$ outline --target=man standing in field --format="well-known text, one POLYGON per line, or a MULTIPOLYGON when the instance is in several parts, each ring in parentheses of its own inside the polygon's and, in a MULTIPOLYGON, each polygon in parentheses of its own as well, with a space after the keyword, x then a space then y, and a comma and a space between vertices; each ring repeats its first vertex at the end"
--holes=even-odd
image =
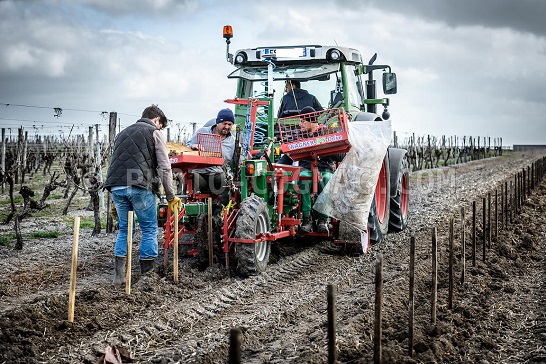
POLYGON ((140 245, 140 271, 142 275, 153 270, 155 259, 158 255, 158 245, 157 236, 158 232, 156 195, 159 191, 159 181, 163 185, 170 210, 182 202, 174 195, 173 179, 165 139, 160 130, 166 127, 167 119, 162 110, 156 105, 151 105, 143 111, 142 118, 119 133, 116 137, 104 187, 110 191, 117 211, 119 228, 114 250, 114 284, 119 285, 125 283, 125 275, 127 255, 128 211, 135 211, 142 233, 142 237, 140 245))

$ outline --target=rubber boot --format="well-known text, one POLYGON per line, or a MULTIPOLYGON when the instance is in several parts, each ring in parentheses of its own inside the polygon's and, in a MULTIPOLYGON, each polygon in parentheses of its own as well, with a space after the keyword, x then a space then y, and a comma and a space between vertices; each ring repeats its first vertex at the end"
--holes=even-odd
POLYGON ((327 218, 323 217, 319 217, 317 221, 317 232, 322 233, 329 233, 327 218))
POLYGON ((313 231, 313 227, 312 218, 310 214, 303 214, 302 218, 302 222, 300 226, 300 231, 305 233, 309 233, 313 231))
POLYGON ((140 259, 140 272, 142 276, 148 272, 153 272, 153 271, 155 267, 154 260, 153 258, 151 259, 140 259))
POLYGON ((125 284, 126 280, 126 257, 123 257, 115 256, 114 263, 114 279, 113 281, 114 285, 121 285, 125 284))

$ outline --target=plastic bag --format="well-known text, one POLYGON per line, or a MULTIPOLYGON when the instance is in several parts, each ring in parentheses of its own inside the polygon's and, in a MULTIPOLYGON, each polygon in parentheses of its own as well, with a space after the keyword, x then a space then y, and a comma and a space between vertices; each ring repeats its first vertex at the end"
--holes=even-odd
POLYGON ((391 121, 356 121, 349 123, 349 140, 352 146, 342 162, 328 183, 318 197, 313 207, 317 211, 345 222, 362 231, 366 231, 369 212, 382 163, 391 140, 391 121))

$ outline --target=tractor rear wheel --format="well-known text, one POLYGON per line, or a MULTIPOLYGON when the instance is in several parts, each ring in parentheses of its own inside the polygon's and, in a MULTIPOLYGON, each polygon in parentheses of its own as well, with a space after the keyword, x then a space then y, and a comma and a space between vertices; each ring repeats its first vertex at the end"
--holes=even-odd
POLYGON ((390 203, 390 172, 388 155, 386 155, 383 161, 378 178, 375 191, 374 198, 373 198, 368 219, 368 224, 370 240, 372 244, 382 242, 388 232, 389 225, 390 203))
POLYGON ((407 157, 404 155, 401 160, 397 171, 395 172, 397 176, 394 188, 394 194, 391 194, 390 205, 389 231, 394 232, 399 232, 405 229, 407 225, 407 221, 409 190, 409 169, 407 157))
MULTIPOLYGON (((255 239, 259 235, 270 231, 270 220, 267 206, 264 200, 252 194, 251 196, 242 201, 236 222, 235 237, 241 239, 255 239)), ((269 261, 271 246, 270 241, 261 241, 254 243, 236 243, 235 253, 237 261, 237 270, 240 276, 246 277, 252 275, 257 275, 265 270, 269 261)))

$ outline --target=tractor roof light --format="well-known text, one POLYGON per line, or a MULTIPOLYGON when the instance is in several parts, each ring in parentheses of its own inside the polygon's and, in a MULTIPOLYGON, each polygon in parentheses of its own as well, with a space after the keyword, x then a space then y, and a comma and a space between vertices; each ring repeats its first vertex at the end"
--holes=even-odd
POLYGON ((327 59, 333 61, 337 61, 341 60, 342 56, 342 53, 337 49, 334 49, 330 50, 327 56, 327 59))
POLYGON ((228 40, 233 37, 233 31, 231 26, 229 25, 225 25, 223 28, 223 37, 227 40, 228 40))
POLYGON ((238 52, 235 57, 235 64, 242 64, 246 62, 247 61, 247 57, 246 53, 242 52, 238 52))
POLYGON ((226 24, 223 28, 223 36, 226 40, 226 59, 229 63, 233 64, 233 56, 229 51, 229 46, 231 42, 231 38, 233 37, 233 31, 231 26, 226 24))

